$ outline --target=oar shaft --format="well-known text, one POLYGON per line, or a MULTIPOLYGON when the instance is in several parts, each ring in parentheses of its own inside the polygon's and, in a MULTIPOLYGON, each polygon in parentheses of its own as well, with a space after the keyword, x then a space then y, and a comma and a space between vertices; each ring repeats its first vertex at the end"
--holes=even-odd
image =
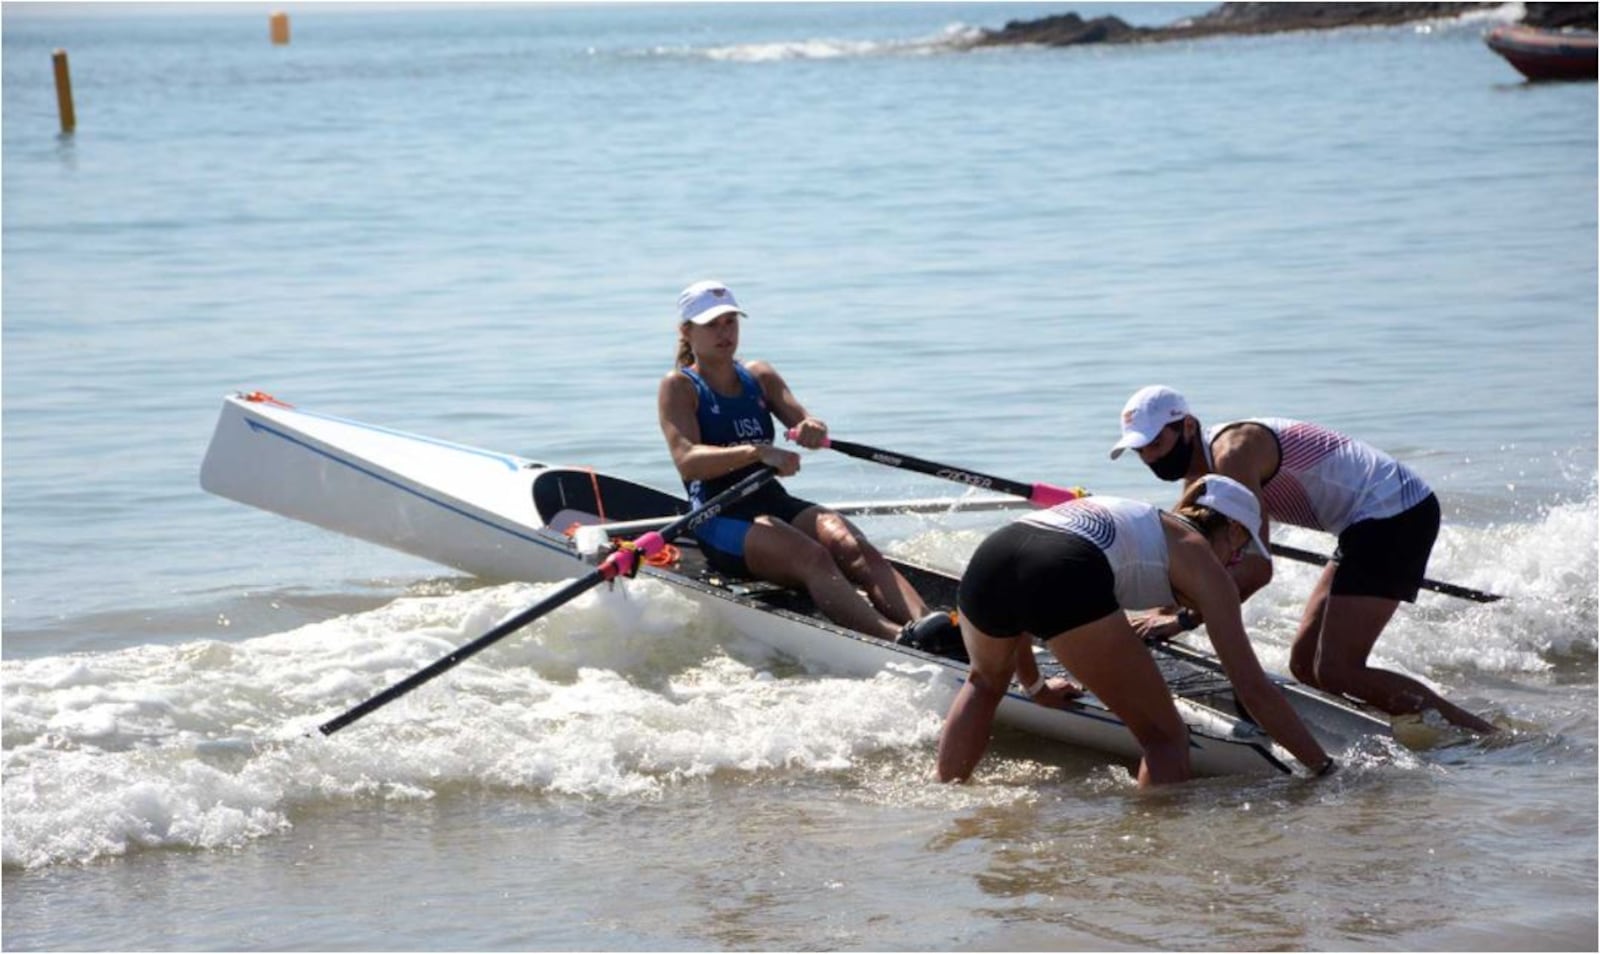
POLYGON ((513 632, 567 603, 601 583, 633 572, 634 564, 642 554, 647 557, 662 549, 668 540, 691 530, 752 493, 777 474, 770 468, 762 466, 704 504, 677 518, 659 530, 650 532, 612 552, 601 564, 544 599, 507 619, 476 639, 320 726, 319 731, 326 737, 452 668, 513 632))
POLYGON ((1033 486, 999 477, 892 452, 849 441, 830 439, 826 444, 829 448, 847 455, 897 468, 925 474, 981 488, 988 489, 1023 497, 1032 495, 1033 486))
MULTIPOLYGON (((907 515, 912 514, 942 514, 954 512, 983 512, 1024 508, 1027 504, 1013 496, 994 496, 990 497, 965 497, 923 498, 875 501, 851 501, 822 504, 828 509, 845 516, 907 515)), ((639 533, 664 527, 675 518, 671 515, 641 519, 594 524, 612 537, 639 533)))
POLYGON ((1043 508, 1084 496, 1082 489, 1072 489, 1037 483, 1026 483, 882 449, 854 442, 829 438, 823 445, 846 455, 896 468, 924 474, 971 486, 1021 497, 1043 508))
MULTIPOLYGON (((1021 497, 1043 508, 1086 495, 1081 488, 1064 488, 1046 484, 1029 484, 938 463, 854 442, 828 438, 823 445, 852 457, 1021 497)), ((1484 603, 1499 601, 1501 596, 1453 584, 1424 579, 1421 583, 1422 587, 1439 593, 1484 603)), ((1275 555, 1324 566, 1330 558, 1319 554, 1274 543, 1270 548, 1275 555)), ((792 440, 796 433, 790 430, 789 436, 792 440)))
MULTIPOLYGON (((1422 588, 1448 595, 1483 603, 1495 602, 1501 600, 1503 596, 1449 583, 1425 578, 1419 583, 1422 588)), ((1331 561, 1330 557, 1317 553, 1284 545, 1275 542, 1270 544, 1270 549, 1274 555, 1314 565, 1323 566, 1331 561)))
POLYGON ((338 716, 318 727, 323 736, 330 735, 461 663, 537 618, 569 602, 608 578, 597 568, 584 576, 567 584, 549 597, 511 617, 476 639, 338 716))

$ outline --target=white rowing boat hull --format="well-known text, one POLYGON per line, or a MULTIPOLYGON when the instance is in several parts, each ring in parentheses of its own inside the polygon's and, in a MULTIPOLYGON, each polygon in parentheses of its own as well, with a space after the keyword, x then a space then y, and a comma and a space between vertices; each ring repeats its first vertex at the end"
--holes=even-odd
MULTIPOLYGON (((494 580, 542 582, 575 578, 587 569, 570 540, 558 531, 573 521, 595 522, 597 490, 609 518, 629 520, 680 513, 686 505, 674 495, 580 469, 560 467, 293 408, 260 395, 227 397, 201 470, 201 486, 211 493, 494 580)), ((692 547, 685 546, 684 572, 647 566, 642 572, 663 580, 750 637, 819 671, 868 677, 895 663, 933 670, 952 693, 965 679, 966 665, 842 629, 794 604, 796 596, 764 584, 740 584, 690 572, 692 547)), ((1253 723, 1227 713, 1208 693, 1178 693, 1177 704, 1191 731, 1192 764, 1201 775, 1289 771, 1290 757, 1253 723)), ((1014 690, 1001 705, 999 719, 1024 731, 1134 760, 1140 749, 1124 725, 1091 695, 1069 710, 1041 707, 1014 690)), ((1341 748, 1357 737, 1387 730, 1387 723, 1282 681, 1299 711, 1327 746, 1341 748)), ((1183 680, 1205 679, 1210 657, 1195 653, 1191 663, 1168 658, 1162 663, 1185 666, 1183 680)), ((902 565, 919 586, 935 582, 953 593, 954 580, 924 568, 902 565)))
POLYGON ((534 507, 530 486, 543 465, 525 459, 428 439, 265 401, 227 398, 201 469, 201 487, 211 493, 426 559, 481 577, 502 581, 562 579, 576 574, 575 556, 565 542, 550 540, 534 507))

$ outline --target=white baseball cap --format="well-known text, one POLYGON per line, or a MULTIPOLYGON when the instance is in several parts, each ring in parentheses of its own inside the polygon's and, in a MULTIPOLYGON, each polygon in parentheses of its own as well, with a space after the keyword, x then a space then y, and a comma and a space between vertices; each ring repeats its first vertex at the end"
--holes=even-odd
POLYGON ((732 292, 721 282, 708 280, 695 283, 682 290, 678 299, 679 322, 691 322, 701 325, 707 324, 725 314, 734 313, 742 316, 746 314, 739 306, 732 292))
POLYGON ((1243 525, 1249 532, 1251 538, 1263 555, 1269 552, 1259 535, 1261 520, 1260 504, 1255 494, 1235 479, 1218 474, 1210 474, 1200 479, 1203 485, 1201 495, 1193 502, 1199 506, 1209 508, 1243 525))
POLYGON ((1115 460, 1127 449, 1141 448, 1156 440, 1161 430, 1172 422, 1181 420, 1191 413, 1185 398, 1175 390, 1161 385, 1151 385, 1136 391, 1126 403, 1121 413, 1122 436, 1110 451, 1110 458, 1115 460))

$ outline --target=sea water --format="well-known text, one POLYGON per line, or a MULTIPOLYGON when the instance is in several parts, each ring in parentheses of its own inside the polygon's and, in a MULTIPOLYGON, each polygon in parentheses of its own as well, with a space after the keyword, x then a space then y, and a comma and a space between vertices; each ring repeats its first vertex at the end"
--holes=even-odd
MULTIPOLYGON (((1596 86, 1528 84, 1482 45, 1481 33, 1518 12, 1398 27, 1131 47, 959 51, 974 30, 1072 9, 1050 5, 292 6, 292 43, 268 43, 268 5, 6 5, 3 12, 4 942, 5 949, 592 949, 1245 948, 1593 949, 1596 942, 1596 86), (1107 460, 1124 398, 1149 382, 1180 387, 1204 422, 1269 413, 1326 423, 1396 454, 1435 486, 1446 517, 1429 576, 1507 596, 1488 606, 1428 593, 1396 615, 1373 658, 1517 729, 1500 743, 1359 747, 1331 779, 1216 778, 1148 794, 1107 758, 1002 731, 970 786, 929 783, 942 698, 914 671, 847 680, 765 652, 656 583, 596 591, 330 740, 304 739, 304 730, 476 636, 552 587, 484 582, 203 494, 196 474, 223 395, 256 388, 311 409, 675 488, 653 401, 674 352, 676 291, 702 277, 728 281, 747 309, 740 355, 771 360, 832 434, 995 473, 1168 503, 1173 492, 1132 459, 1107 460), (49 53, 69 51, 79 127, 59 136, 49 53)), ((789 486, 816 501, 928 497, 960 487, 817 452, 789 486)), ((888 551, 957 570, 1000 515, 862 520, 888 551)), ((1280 560, 1276 581, 1245 608, 1259 655, 1279 671, 1315 570, 1280 560)), ((1166 24, 1204 5, 1080 6, 1145 24, 1166 24)), ((1326 552, 1330 539, 1289 531, 1285 542, 1326 552)))

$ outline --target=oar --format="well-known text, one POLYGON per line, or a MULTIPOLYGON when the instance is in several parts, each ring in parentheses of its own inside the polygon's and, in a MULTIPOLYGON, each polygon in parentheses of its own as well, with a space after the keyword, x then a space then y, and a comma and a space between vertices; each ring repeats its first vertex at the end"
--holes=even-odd
MULTIPOLYGON (((1449 583, 1424 578, 1420 583, 1421 588, 1460 598, 1483 603, 1495 602, 1504 598, 1500 595, 1449 583)), ((1273 554, 1306 563, 1322 566, 1330 562, 1330 557, 1310 551, 1289 547, 1275 542, 1268 545, 1273 554)))
POLYGON ((601 583, 632 572, 635 562, 659 552, 669 540, 690 531, 715 516, 731 504, 747 496, 776 475, 772 469, 763 467, 703 504, 656 531, 648 533, 614 551, 592 570, 533 605, 502 622, 483 635, 407 678, 318 727, 323 736, 330 735, 464 661, 504 637, 567 603, 601 583))
MULTIPOLYGON (((857 443, 828 438, 824 439, 823 446, 853 457, 1021 497, 1043 508, 1089 495, 1083 488, 1062 488, 1047 484, 1030 484, 971 471, 857 443)), ((1501 596, 1453 584, 1424 579, 1420 585, 1428 590, 1479 602, 1496 602, 1501 596)), ((1320 554, 1272 543, 1269 547, 1275 555, 1317 565, 1326 565, 1331 559, 1320 554)), ((787 435, 792 441, 796 435, 792 429, 787 435)))
MULTIPOLYGON (((1023 483, 970 470, 930 461, 849 441, 828 438, 823 441, 823 446, 850 456, 896 468, 919 473, 1023 498, 1040 507, 1047 507, 1089 495, 1083 488, 1064 488, 1042 483, 1023 483)), ((792 441, 796 435, 795 430, 789 430, 788 435, 792 441)))
MULTIPOLYGON (((949 497, 945 498, 925 498, 879 501, 859 501, 822 504, 828 509, 845 516, 862 516, 928 514, 943 514, 953 512, 983 512, 1024 508, 1027 504, 1012 497, 949 497)), ((668 515, 641 519, 594 524, 611 536, 625 535, 657 529, 668 524, 676 516, 668 515)))

